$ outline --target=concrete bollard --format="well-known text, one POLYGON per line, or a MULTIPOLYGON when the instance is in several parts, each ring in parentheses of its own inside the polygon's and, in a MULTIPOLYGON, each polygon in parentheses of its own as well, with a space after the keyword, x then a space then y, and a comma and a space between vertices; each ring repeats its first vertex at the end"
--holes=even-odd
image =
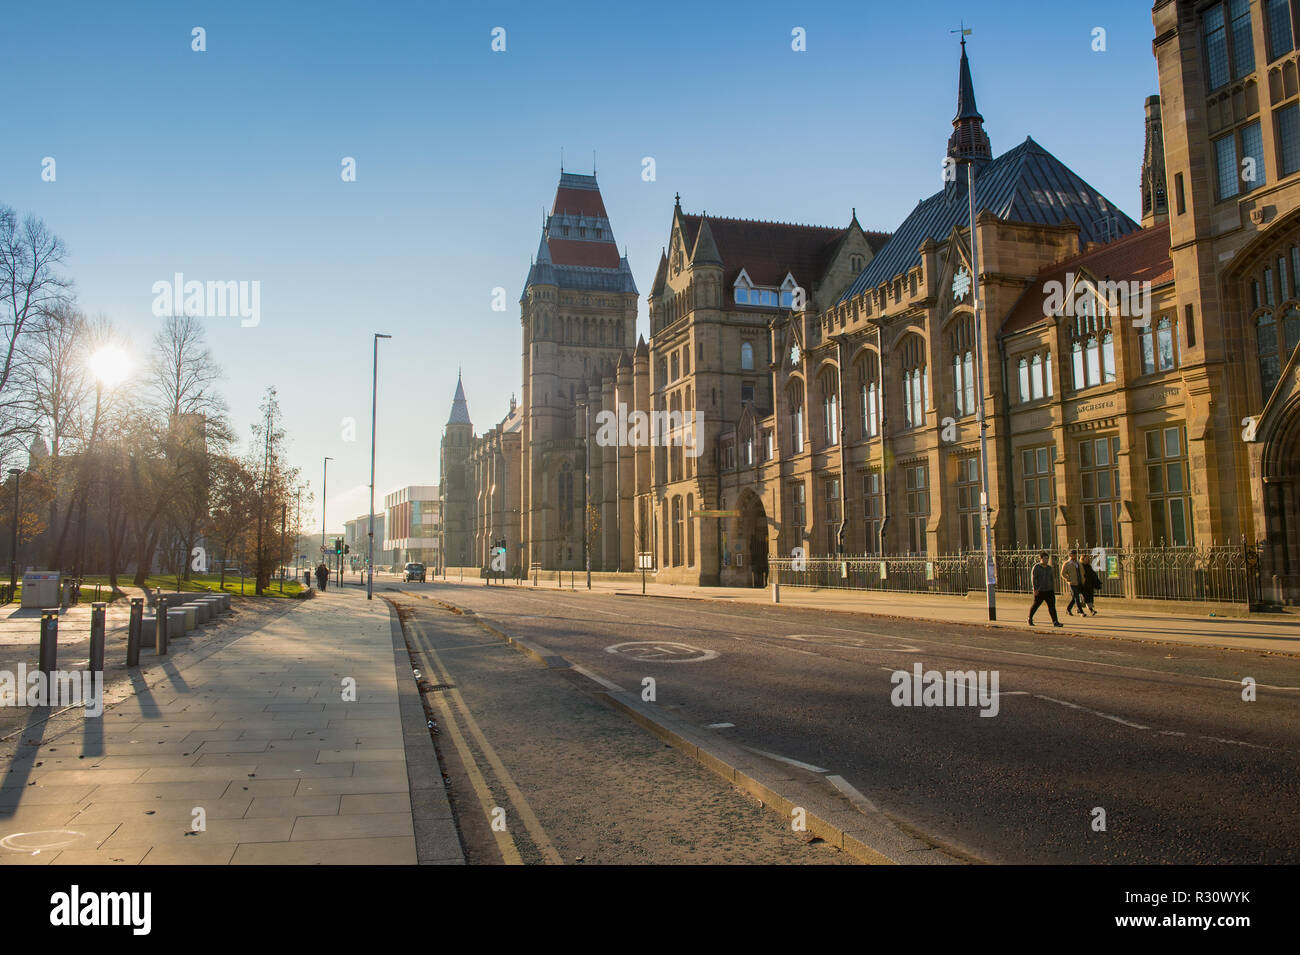
POLYGON ((188 605, 194 607, 198 624, 201 625, 208 623, 212 614, 211 605, 205 601, 197 600, 188 605))
POLYGON ((88 668, 92 673, 98 672, 102 673, 104 669, 106 612, 106 602, 93 602, 92 607, 92 615, 90 633, 88 668))
POLYGON ((40 626, 39 659, 39 670, 48 677, 57 669, 58 609, 47 609, 42 611, 40 626))
POLYGON ((156 652, 159 656, 166 655, 168 651, 168 611, 161 601, 157 605, 155 616, 155 640, 156 652))
POLYGON ((143 598, 131 598, 130 607, 130 616, 127 640, 127 668, 138 667, 143 624, 143 598))
POLYGON ((179 636, 185 633, 190 629, 188 616, 184 610, 180 608, 167 609, 166 613, 169 636, 174 635, 179 636))

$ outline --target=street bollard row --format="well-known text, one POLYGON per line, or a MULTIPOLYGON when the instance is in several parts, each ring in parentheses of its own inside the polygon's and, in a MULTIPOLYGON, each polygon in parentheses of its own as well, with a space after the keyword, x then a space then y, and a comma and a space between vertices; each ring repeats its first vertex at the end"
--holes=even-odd
MULTIPOLYGON (((170 634, 181 634, 216 619, 219 615, 230 611, 230 595, 225 593, 191 597, 183 602, 174 599, 185 595, 160 595, 156 612, 152 617, 144 616, 144 598, 130 598, 130 614, 127 637, 126 664, 128 668, 138 667, 142 642, 152 638, 157 656, 167 655, 170 634)), ((59 608, 44 609, 41 614, 38 659, 39 670, 48 677, 57 671, 59 608)), ((92 608, 88 670, 101 673, 104 669, 106 634, 106 602, 94 602, 92 608)))

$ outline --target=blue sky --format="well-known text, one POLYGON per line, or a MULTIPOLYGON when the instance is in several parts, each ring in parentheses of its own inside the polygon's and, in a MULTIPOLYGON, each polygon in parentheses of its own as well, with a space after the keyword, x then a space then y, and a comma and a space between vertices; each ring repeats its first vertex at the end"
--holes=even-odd
POLYGON ((959 48, 951 31, 965 18, 978 101, 996 155, 1032 136, 1136 219, 1144 97, 1157 92, 1149 2, 1102 0, 1084 5, 1001 0, 997 2, 538 4, 172 2, 9 4, 0 41, 9 89, 0 171, 0 202, 41 216, 70 248, 69 268, 83 310, 115 319, 142 355, 159 321, 151 313, 153 283, 183 272, 187 279, 261 282, 261 323, 243 328, 237 318, 205 318, 235 422, 245 431, 267 384, 279 387, 294 461, 318 489, 322 457, 331 455, 328 507, 331 530, 367 508, 371 332, 395 336, 381 347, 377 497, 399 485, 437 482, 437 446, 461 364, 472 418, 480 432, 499 420, 519 386, 520 343, 517 300, 558 175, 561 146, 569 171, 591 172, 592 152, 612 226, 645 296, 668 232, 675 192, 687 211, 828 225, 847 224, 852 206, 866 229, 892 230, 919 199, 935 191, 955 105, 959 48), (508 312, 491 310, 492 289, 507 289, 508 312), (506 28, 506 52, 491 52, 491 30, 506 28), (806 29, 807 52, 791 51, 792 28, 806 29), (206 53, 190 50, 194 26, 206 29, 206 53), (339 177, 344 156, 356 158, 357 181, 339 177), (40 180, 46 156, 57 160, 57 181, 40 180), (640 178, 645 156, 656 159, 656 182, 640 178), (1106 29, 1106 52, 1092 51, 1094 27, 1106 29), (356 441, 343 440, 344 417, 356 418, 356 441))

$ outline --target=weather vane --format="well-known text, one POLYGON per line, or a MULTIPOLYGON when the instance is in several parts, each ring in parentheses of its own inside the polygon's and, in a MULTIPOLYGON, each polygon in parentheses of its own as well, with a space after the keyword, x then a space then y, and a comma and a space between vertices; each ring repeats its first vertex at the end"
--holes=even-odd
POLYGON ((964 27, 964 17, 958 30, 950 30, 950 33, 960 33, 964 44, 965 37, 973 34, 973 29, 967 28, 964 27))

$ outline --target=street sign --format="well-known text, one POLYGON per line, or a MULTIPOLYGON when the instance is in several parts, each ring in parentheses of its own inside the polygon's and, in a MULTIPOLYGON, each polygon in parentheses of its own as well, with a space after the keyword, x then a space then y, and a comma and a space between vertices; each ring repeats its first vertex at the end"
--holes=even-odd
POLYGON ((694 510, 692 516, 704 518, 724 518, 739 517, 741 513, 737 510, 694 510))
POLYGON ((637 568, 644 570, 653 569, 653 553, 641 553, 637 555, 637 568))

